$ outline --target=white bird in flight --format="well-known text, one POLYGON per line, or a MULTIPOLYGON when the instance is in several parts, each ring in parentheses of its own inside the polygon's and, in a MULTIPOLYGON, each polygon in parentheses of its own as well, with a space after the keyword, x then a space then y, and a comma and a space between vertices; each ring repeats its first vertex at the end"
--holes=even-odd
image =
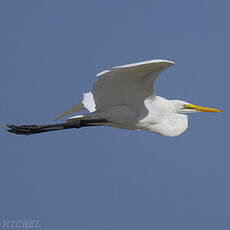
POLYGON ((120 66, 109 69, 97 74, 98 78, 97 82, 93 86, 92 92, 83 93, 83 99, 53 120, 57 120, 67 115, 87 109, 90 113, 71 117, 64 123, 45 125, 23 125, 19 126, 13 125, 8 125, 8 131, 12 133, 26 135, 51 131, 74 128, 79 128, 87 126, 108 126, 131 130, 145 130, 167 136, 177 136, 183 133, 188 127, 188 118, 186 114, 198 112, 221 112, 221 110, 194 105, 184 101, 178 100, 169 100, 156 95, 154 89, 154 84, 155 80, 159 74, 169 67, 175 64, 173 61, 155 59, 153 60, 120 66))

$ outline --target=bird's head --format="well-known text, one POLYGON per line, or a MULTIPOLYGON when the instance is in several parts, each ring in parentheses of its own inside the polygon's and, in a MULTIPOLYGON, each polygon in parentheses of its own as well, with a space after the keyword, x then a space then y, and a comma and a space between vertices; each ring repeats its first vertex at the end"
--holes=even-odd
POLYGON ((191 104, 187 102, 178 100, 172 100, 172 102, 175 107, 177 113, 184 114, 200 112, 220 112, 222 111, 218 109, 205 107, 191 104))

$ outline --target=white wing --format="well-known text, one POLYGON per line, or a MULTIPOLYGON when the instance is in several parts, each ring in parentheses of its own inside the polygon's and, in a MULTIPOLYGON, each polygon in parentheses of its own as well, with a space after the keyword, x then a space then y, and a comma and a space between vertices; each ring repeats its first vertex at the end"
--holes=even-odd
POLYGON ((171 66, 175 64, 174 62, 165 60, 160 60, 157 59, 148 61, 131 64, 115 67, 97 74, 99 79, 94 85, 92 91, 84 94, 83 100, 79 102, 68 110, 62 114, 58 116, 55 120, 59 119, 64 116, 72 113, 78 111, 78 112, 82 110, 87 109, 91 112, 98 111, 102 111, 108 108, 115 106, 122 105, 126 105, 131 108, 141 103, 143 104, 144 100, 149 96, 154 94, 154 82, 158 75, 166 69, 171 66))
POLYGON ((94 85, 92 92, 94 99, 96 107, 95 109, 102 111, 110 107, 120 105, 127 105, 128 107, 132 107, 140 103, 143 104, 144 100, 149 96, 154 94, 154 81, 160 73, 166 69, 175 63, 170 61, 164 60, 151 60, 148 61, 132 64, 120 66, 102 72, 98 74, 99 79, 94 85))

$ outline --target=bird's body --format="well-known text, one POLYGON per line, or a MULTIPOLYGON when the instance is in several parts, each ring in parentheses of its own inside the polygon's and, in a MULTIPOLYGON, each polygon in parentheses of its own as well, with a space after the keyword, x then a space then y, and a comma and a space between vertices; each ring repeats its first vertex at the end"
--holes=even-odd
POLYGON ((175 64, 174 62, 163 60, 152 60, 143 62, 116 67, 102 72, 97 75, 99 79, 94 85, 92 91, 87 93, 83 94, 83 99, 65 112, 54 119, 57 120, 67 115, 84 110, 88 110, 89 114, 74 116, 67 119, 67 123, 39 126, 18 126, 10 125, 10 132, 21 134, 29 134, 71 128, 79 128, 85 126, 92 126, 96 125, 113 127, 132 130, 145 130, 158 133, 167 136, 177 136, 184 132, 188 127, 188 119, 186 113, 191 113, 200 111, 209 112, 220 112, 220 110, 193 105, 183 101, 175 100, 168 100, 162 97, 156 96, 153 85, 155 80, 159 74, 169 67, 175 64))
POLYGON ((133 110, 124 105, 118 106, 113 107, 101 112, 94 112, 89 114, 82 117, 76 116, 69 118, 68 121, 72 121, 80 119, 88 119, 86 120, 95 119, 102 119, 106 117, 107 122, 100 125, 132 130, 145 130, 158 133, 167 136, 176 136, 184 132, 188 127, 188 120, 187 115, 181 114, 176 113, 175 107, 173 101, 157 96, 151 96, 145 99, 144 103, 146 110, 140 109, 133 110))

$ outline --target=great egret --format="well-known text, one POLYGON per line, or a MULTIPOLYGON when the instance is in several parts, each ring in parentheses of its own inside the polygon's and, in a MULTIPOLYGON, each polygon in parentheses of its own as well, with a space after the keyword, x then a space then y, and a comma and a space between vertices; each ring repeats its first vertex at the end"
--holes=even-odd
POLYGON ((97 74, 99 79, 95 83, 91 92, 83 93, 83 99, 72 107, 54 119, 57 120, 67 115, 87 109, 89 113, 68 118, 66 123, 46 125, 24 125, 20 126, 12 125, 8 125, 9 132, 17 134, 26 134, 26 135, 45 132, 73 128, 78 128, 88 126, 110 126, 118 128, 133 130, 145 130, 157 133, 166 136, 177 136, 184 132, 188 127, 188 119, 186 114, 198 112, 222 112, 216 109, 197 106, 184 101, 176 100, 168 100, 155 94, 153 85, 155 80, 160 73, 176 63, 171 61, 155 59, 147 61, 115 67, 97 74))

